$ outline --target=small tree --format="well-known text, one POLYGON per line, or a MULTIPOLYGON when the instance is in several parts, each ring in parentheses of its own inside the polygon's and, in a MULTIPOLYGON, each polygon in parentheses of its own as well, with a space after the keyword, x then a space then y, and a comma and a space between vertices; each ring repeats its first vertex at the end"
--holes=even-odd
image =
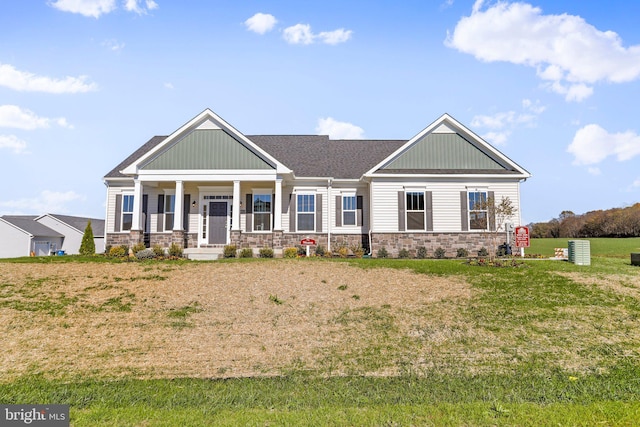
POLYGON ((89 220, 84 232, 81 244, 79 251, 80 255, 85 255, 83 256, 91 255, 95 255, 95 246, 94 237, 91 225, 91 221, 89 220))
POLYGON ((497 204, 494 197, 488 197, 485 201, 477 203, 478 208, 487 211, 489 222, 488 232, 490 237, 491 245, 491 249, 489 252, 490 259, 493 259, 498 250, 499 243, 498 242, 500 234, 506 232, 506 222, 516 214, 517 210, 512 201, 507 197, 502 197, 501 201, 497 204))

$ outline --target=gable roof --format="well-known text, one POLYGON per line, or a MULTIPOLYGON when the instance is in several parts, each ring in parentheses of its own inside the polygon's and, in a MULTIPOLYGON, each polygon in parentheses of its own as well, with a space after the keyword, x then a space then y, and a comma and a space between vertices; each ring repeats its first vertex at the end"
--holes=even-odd
POLYGON ((167 138, 167 136, 154 136, 130 155, 126 158, 109 172, 105 176, 105 178, 125 178, 128 177, 120 172, 120 171, 134 163, 138 159, 150 151, 167 138))
POLYGON ((5 215, 0 218, 11 224, 17 228, 35 237, 65 237, 62 234, 34 220, 38 217, 31 215, 5 215))
POLYGON ((101 219, 66 215, 54 214, 45 214, 33 219, 36 221, 41 218, 45 216, 49 216, 54 218, 61 222, 62 222, 73 228, 79 232, 83 234, 89 221, 91 221, 92 229, 94 237, 100 237, 104 235, 104 230, 105 220, 101 219))

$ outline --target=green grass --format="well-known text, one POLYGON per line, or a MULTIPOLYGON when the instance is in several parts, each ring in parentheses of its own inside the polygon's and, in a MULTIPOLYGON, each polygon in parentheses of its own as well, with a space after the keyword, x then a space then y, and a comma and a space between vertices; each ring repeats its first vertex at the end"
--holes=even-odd
POLYGON ((554 257, 554 248, 567 248, 569 240, 590 240, 590 251, 592 256, 599 257, 613 257, 630 259, 630 252, 640 252, 640 238, 590 238, 586 239, 552 238, 542 238, 538 239, 531 239, 531 246, 525 249, 525 253, 530 254, 540 254, 546 257, 554 257))

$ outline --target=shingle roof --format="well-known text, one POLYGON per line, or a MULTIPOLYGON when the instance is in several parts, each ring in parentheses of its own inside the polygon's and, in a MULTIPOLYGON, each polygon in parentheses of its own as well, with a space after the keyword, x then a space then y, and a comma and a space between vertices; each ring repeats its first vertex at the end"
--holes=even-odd
MULTIPOLYGON (((358 179, 366 172, 397 149, 407 141, 400 140, 331 140, 327 135, 250 135, 246 137, 294 172, 297 177, 331 177, 341 179, 358 179)), ((155 136, 110 171, 105 177, 109 178, 126 177, 118 171, 129 165, 162 142, 168 136, 155 136)))
POLYGON ((52 229, 36 221, 37 216, 27 215, 5 215, 0 218, 12 224, 20 229, 33 235, 33 236, 54 237, 64 237, 63 235, 52 229))
POLYGON ((92 225, 92 229, 94 236, 99 237, 104 235, 104 227, 105 221, 101 219, 81 217, 65 215, 55 214, 48 214, 51 216, 59 220, 80 231, 80 232, 84 232, 88 222, 90 220, 92 225))

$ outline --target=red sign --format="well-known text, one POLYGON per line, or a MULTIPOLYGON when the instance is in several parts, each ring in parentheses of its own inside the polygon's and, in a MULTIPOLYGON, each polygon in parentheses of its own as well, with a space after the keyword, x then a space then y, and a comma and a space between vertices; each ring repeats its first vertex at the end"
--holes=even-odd
POLYGON ((519 226, 515 228, 515 246, 519 248, 528 247, 530 246, 530 235, 529 228, 525 226, 519 226))
POLYGON ((309 238, 305 238, 300 241, 300 244, 304 246, 314 246, 316 245, 316 241, 313 239, 309 238))

